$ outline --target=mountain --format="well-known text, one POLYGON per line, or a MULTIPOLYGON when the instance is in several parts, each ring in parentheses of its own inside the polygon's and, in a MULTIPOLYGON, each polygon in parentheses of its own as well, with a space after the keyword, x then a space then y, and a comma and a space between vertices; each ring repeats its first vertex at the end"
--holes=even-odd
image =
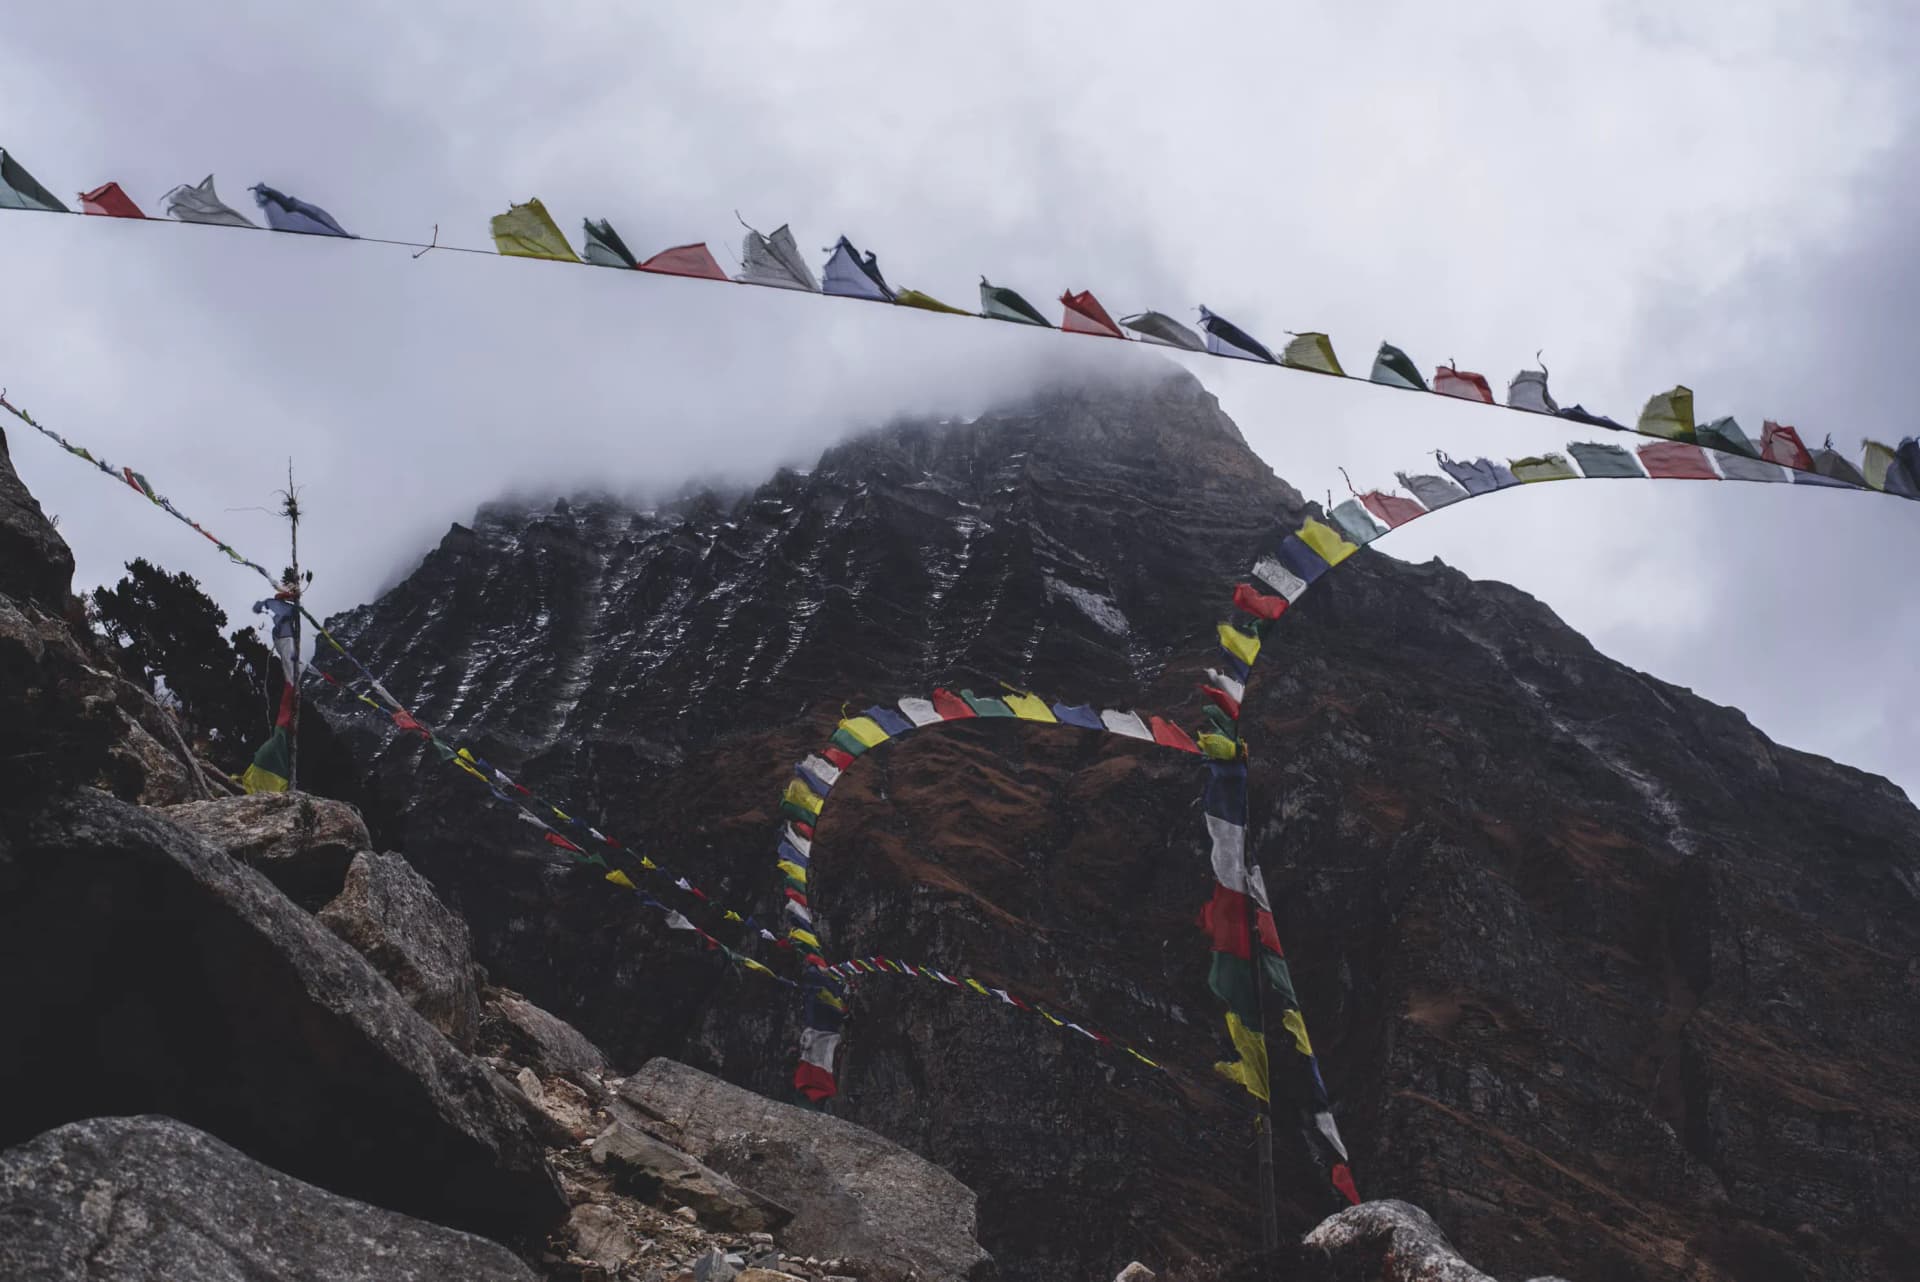
MULTIPOLYGON (((1772 743, 1740 714, 1609 660, 1522 591, 1364 552, 1302 599, 1264 652, 1243 715, 1253 754, 1251 833, 1363 1194, 1416 1202, 1481 1266, 1520 1277, 1558 1267, 1581 1279, 1886 1278, 1920 1249, 1920 814, 1890 782, 1772 743)), ((489 507, 447 536, 400 585, 330 624, 421 718, 730 902, 773 912, 776 802, 794 761, 820 745, 845 706, 1001 681, 1070 702, 1128 703, 1194 722, 1194 690, 1234 581, 1306 509, 1191 376, 1157 370, 1131 383, 1060 387, 966 423, 901 422, 855 438, 741 496, 699 494, 644 511, 608 497, 489 507)), ((842 780, 816 840, 811 897, 835 956, 894 955, 1020 987, 1131 1040, 1181 1071, 1165 1077, 1004 1006, 906 978, 867 978, 854 999, 834 1111, 945 1165, 979 1193, 980 1238, 1009 1279, 1069 1276, 1243 1248, 1258 1237, 1248 1113, 1206 1069, 1224 1046, 1194 915, 1210 888, 1193 759, 1066 727, 976 721, 875 750, 842 780)), ((664 1054, 789 1099, 798 1005, 554 854, 472 782, 375 717, 347 729, 402 816, 406 854, 463 913, 492 976, 566 1016, 628 1067, 664 1054)), ((1279 1152, 1283 1231, 1298 1236, 1334 1207, 1320 1171, 1283 1127, 1279 1152)))

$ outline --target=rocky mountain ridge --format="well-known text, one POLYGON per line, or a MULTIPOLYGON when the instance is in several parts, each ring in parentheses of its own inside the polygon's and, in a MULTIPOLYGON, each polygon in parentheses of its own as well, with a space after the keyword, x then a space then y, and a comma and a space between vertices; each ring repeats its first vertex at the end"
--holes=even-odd
MULTIPOLYGON (((1363 1191, 1425 1205, 1469 1254, 1508 1271, 1579 1259, 1581 1278, 1882 1277, 1912 1250, 1920 1109, 1915 1008, 1920 832, 1911 803, 1888 782, 1769 742, 1739 714, 1606 659, 1524 592, 1364 552, 1308 595, 1267 647, 1244 716, 1254 755, 1254 838, 1363 1191)), ((422 716, 642 847, 666 852, 729 902, 770 908, 773 804, 791 763, 822 742, 840 708, 963 684, 1179 712, 1191 695, 1232 582, 1304 509, 1191 378, 1176 374, 1141 386, 1060 388, 965 424, 902 424, 855 439, 733 501, 698 497, 649 514, 607 500, 491 510, 449 534, 404 583, 336 624, 422 716)), ((1192 914, 1206 893, 1192 770, 1147 750, 1067 729, 970 723, 872 753, 841 783, 817 844, 813 898, 835 955, 895 954, 1033 989, 1203 1076, 1219 1041, 1192 914)), ((947 1165, 981 1193, 981 1240, 1014 1278, 1233 1249, 1253 1231, 1245 1118, 1210 1095, 1161 1083, 948 993, 872 979, 857 993, 835 1110, 947 1165)), ((713 964, 474 810, 467 785, 376 726, 359 740, 405 807, 407 855, 460 907, 488 964, 627 1060, 660 1052, 780 1098, 791 1070, 795 1014, 779 996, 713 964)), ((1282 1152, 1285 1220, 1302 1233, 1332 1208, 1303 1154, 1282 1152)))

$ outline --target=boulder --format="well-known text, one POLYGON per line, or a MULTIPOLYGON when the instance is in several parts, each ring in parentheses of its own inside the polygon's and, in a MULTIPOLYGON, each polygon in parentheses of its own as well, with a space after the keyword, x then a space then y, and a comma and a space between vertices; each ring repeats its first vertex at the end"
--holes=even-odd
POLYGON ((354 857, 374 845, 359 812, 347 804, 301 792, 230 797, 166 807, 166 819, 194 832, 234 858, 253 867, 302 907, 316 913, 341 892, 354 857))
POLYGON ((343 1195, 492 1235, 545 1232, 567 1209, 540 1145, 489 1069, 453 1048, 359 955, 255 872, 154 813, 87 791, 16 822, 0 852, 0 1067, 10 1095, 0 1118, 0 1144, 79 1118, 109 1113, 166 1113, 200 1127, 277 1168, 343 1195))
POLYGON ((107 777, 117 795, 145 806, 169 806, 181 803, 196 804, 208 795, 205 785, 178 753, 147 730, 140 721, 122 708, 110 708, 106 714, 120 722, 111 751, 107 777))
POLYGON ((586 1203, 572 1209, 565 1230, 566 1241, 573 1252, 611 1275, 617 1275, 622 1268, 642 1254, 644 1247, 617 1212, 604 1204, 586 1203))
POLYGON ((675 1062, 657 1057, 618 1086, 616 1103, 654 1121, 683 1150, 715 1170, 791 1208, 793 1216, 781 1239, 789 1252, 844 1259, 851 1270, 877 1282, 916 1276, 924 1282, 949 1282, 978 1275, 991 1261, 976 1241, 976 1199, 973 1191, 946 1171, 860 1127, 820 1113, 778 1103, 675 1062))
POLYGON ((745 1188, 674 1147, 633 1127, 617 1123, 596 1139, 591 1150, 592 1160, 613 1175, 616 1187, 632 1196, 693 1208, 702 1223, 736 1232, 765 1232, 781 1227, 793 1219, 793 1212, 771 1199, 745 1188))
MULTIPOLYGON (((1328 1218, 1304 1237, 1304 1245, 1326 1253, 1330 1278, 1358 1282, 1495 1282, 1492 1277, 1464 1261, 1432 1219, 1420 1208, 1396 1199, 1364 1202, 1328 1218)), ((1554 1278, 1541 1277, 1532 1282, 1561 1282, 1554 1278)))
POLYGON ((485 1039, 491 1049, 518 1064, 534 1068, 541 1076, 563 1076, 582 1084, 593 1083, 589 1089, 599 1090, 597 1078, 609 1070, 605 1054, 569 1023, 515 994, 494 988, 486 994, 484 1007, 485 1039))
POLYGON ((6 433, 0 430, 0 594, 41 606, 58 615, 64 608, 75 568, 71 551, 13 469, 6 433))
POLYGON ((362 852, 352 857, 341 892, 318 913, 322 923, 366 957, 426 1019, 463 1050, 473 1050, 479 1026, 479 992, 468 926, 436 897, 431 886, 400 855, 362 852))
POLYGON ((1123 1268, 1115 1277, 1114 1282, 1155 1282, 1156 1274, 1139 1261, 1132 1261, 1123 1268))
POLYGON ((209 1135, 168 1117, 100 1117, 64 1125, 0 1155, 0 1277, 38 1282, 144 1282, 165 1277, 210 1282, 248 1282, 266 1277, 287 1282, 369 1282, 453 1278, 469 1282, 532 1282, 534 1275, 509 1252, 491 1241, 334 1195, 262 1165, 209 1135))

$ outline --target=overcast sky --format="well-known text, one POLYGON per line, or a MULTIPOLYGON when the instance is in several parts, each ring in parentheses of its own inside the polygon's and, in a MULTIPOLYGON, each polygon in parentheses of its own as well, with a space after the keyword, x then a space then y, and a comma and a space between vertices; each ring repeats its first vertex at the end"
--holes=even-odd
MULTIPOLYGON (((1364 7, 1091 3, 838 6, 603 4, 497 7, 415 1, 408 5, 10 5, 0 17, 0 143, 62 197, 113 178, 151 213, 164 190, 213 172, 226 200, 253 215, 246 188, 261 180, 326 207, 352 232, 485 246, 487 216, 539 194, 575 241, 582 216, 608 217, 638 252, 704 238, 731 269, 740 214, 766 231, 789 220, 809 251, 844 233, 877 252, 890 280, 971 309, 981 272, 1037 301, 1091 287, 1112 312, 1208 306, 1276 345, 1288 330, 1327 330, 1349 370, 1364 373, 1382 337, 1430 368, 1451 358, 1499 387, 1543 349, 1557 396, 1630 421, 1648 394, 1685 381, 1705 414, 1780 419, 1846 449, 1913 432, 1908 351, 1920 316, 1916 117, 1920 16, 1902 3, 1376 3, 1364 7)), ((749 481, 896 412, 963 412, 1026 387, 1062 361, 1138 361, 1155 354, 1034 331, 700 282, 203 228, 0 214, 0 386, 47 423, 152 477, 179 505, 258 559, 278 567, 283 533, 263 512, 294 456, 310 514, 302 542, 322 613, 362 602, 411 566, 450 523, 507 490, 662 489, 696 477, 749 481)), ((1776 739, 1885 774, 1920 796, 1920 598, 1913 590, 1920 507, 1875 496, 1763 486, 1590 482, 1503 494, 1398 532, 1381 550, 1519 584, 1617 658, 1745 710, 1776 739)), ((1580 435, 1543 422, 1287 372, 1192 360, 1274 469, 1314 497, 1431 463, 1428 452, 1530 454, 1580 435)), ((84 587, 140 553, 194 573, 238 616, 256 588, 188 532, 11 424, 15 463, 74 544, 84 587)))

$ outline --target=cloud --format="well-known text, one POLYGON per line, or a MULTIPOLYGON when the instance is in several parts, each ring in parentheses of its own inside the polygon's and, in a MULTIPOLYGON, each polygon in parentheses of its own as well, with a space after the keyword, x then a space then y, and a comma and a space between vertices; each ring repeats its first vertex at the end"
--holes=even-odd
MULTIPOLYGON (((114 178, 152 211, 160 192, 213 170, 230 201, 260 180, 320 204, 361 233, 483 246, 487 216, 537 193, 571 234, 582 217, 609 217, 637 250, 705 238, 726 258, 740 214, 765 229, 789 220, 810 249, 844 232, 877 251, 890 280, 969 307, 980 272, 1040 300, 1091 287, 1113 311, 1209 305, 1272 343, 1287 329, 1326 329, 1352 369, 1386 336, 1431 365, 1452 357, 1500 382, 1544 348, 1559 393, 1629 415, 1652 390, 1690 380, 1708 408, 1753 402, 1810 425, 1889 412, 1897 348, 1849 340, 1867 299, 1889 335, 1901 327, 1903 293, 1875 265, 1899 246, 1911 201, 1887 160, 1911 129, 1911 18, 1892 5, 1520 3, 1446 17, 1407 2, 1354 12, 1243 4, 1185 16, 1167 6, 998 2, 941 8, 872 6, 849 19, 798 6, 696 9, 604 3, 489 15, 458 4, 132 7, 105 21, 70 6, 26 6, 0 20, 0 140, 62 194, 114 178)), ((18 215, 0 222, 0 384, 51 424, 152 475, 177 502, 271 564, 282 535, 264 506, 294 456, 312 515, 304 543, 326 606, 362 600, 482 502, 508 491, 671 488, 696 475, 746 482, 898 413, 961 413, 1047 378, 1058 361, 1144 358, 1057 335, 694 282, 310 240, 18 215)), ((1568 486, 1499 498, 1394 538, 1404 555, 1438 554, 1534 590, 1618 656, 1748 709, 1784 739, 1920 783, 1920 747, 1872 712, 1914 692, 1903 672, 1810 699, 1806 674, 1889 663, 1912 622, 1883 608, 1885 571, 1859 556, 1910 537, 1908 510, 1880 499, 1670 486, 1568 486)), ((1307 492, 1390 476, 1429 449, 1531 451, 1566 439, 1539 426, 1324 379, 1193 362, 1272 465, 1307 492)), ((87 580, 107 579, 135 553, 195 569, 237 614, 253 593, 180 531, 67 462, 20 444, 20 468, 65 522, 87 580)))

